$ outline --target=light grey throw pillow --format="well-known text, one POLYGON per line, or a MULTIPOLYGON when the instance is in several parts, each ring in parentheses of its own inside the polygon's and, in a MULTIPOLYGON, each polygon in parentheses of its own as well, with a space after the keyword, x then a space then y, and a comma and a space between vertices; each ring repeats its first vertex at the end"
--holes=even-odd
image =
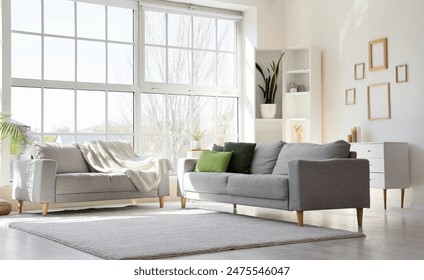
POLYGON ((334 142, 325 144, 301 143, 286 143, 282 148, 273 171, 272 174, 284 175, 288 174, 288 163, 293 160, 319 160, 337 158, 348 158, 350 150, 350 145, 347 141, 339 140, 334 142))
POLYGON ((274 168, 276 161, 281 150, 285 142, 281 141, 274 142, 258 143, 255 148, 252 162, 250 170, 252 174, 271 174, 274 168))

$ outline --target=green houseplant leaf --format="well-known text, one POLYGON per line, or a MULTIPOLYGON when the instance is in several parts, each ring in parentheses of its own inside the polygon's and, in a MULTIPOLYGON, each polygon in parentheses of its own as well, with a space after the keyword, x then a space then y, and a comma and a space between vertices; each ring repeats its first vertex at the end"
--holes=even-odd
POLYGON ((7 138, 10 140, 10 150, 11 154, 18 154, 22 151, 22 147, 27 144, 31 142, 31 137, 28 131, 28 126, 15 122, 10 120, 10 115, 2 115, 0 112, 0 142, 7 138))

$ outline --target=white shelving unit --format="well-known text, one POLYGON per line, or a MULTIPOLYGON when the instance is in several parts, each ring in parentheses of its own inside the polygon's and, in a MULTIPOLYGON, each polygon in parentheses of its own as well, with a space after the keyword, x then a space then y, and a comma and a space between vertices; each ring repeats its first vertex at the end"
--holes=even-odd
MULTIPOLYGON (((275 103, 277 104, 277 115, 275 119, 262 119, 260 113, 260 105, 263 101, 262 93, 257 85, 262 83, 263 79, 255 68, 255 83, 256 87, 255 94, 255 142, 265 142, 279 140, 283 140, 287 142, 305 142, 322 143, 321 106, 321 51, 319 47, 313 46, 301 46, 299 47, 288 47, 284 56, 280 70, 279 80, 275 103), (290 82, 295 81, 299 87, 297 92, 290 92, 290 82), (300 129, 302 131, 301 136, 297 133, 300 129)), ((284 49, 259 49, 255 51, 255 61, 261 66, 264 71, 269 65, 271 61, 277 61, 284 49)))
POLYGON ((296 47, 288 47, 283 61, 283 102, 282 107, 284 124, 284 131, 283 140, 287 142, 304 142, 321 143, 322 141, 321 81, 321 51, 319 47, 313 46, 300 46, 296 47), (298 85, 297 92, 291 92, 290 82, 294 82, 298 85))

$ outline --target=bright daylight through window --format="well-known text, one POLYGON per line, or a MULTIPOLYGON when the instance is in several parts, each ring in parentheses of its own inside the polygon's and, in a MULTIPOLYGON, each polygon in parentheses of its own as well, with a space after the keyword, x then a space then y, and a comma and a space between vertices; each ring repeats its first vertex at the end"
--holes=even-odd
POLYGON ((109 140, 125 139, 133 143, 139 154, 164 156, 176 163, 177 158, 185 156, 192 139, 191 133, 197 129, 206 132, 202 142, 202 148, 210 148, 212 144, 238 140, 239 66, 239 32, 240 18, 214 10, 211 14, 159 6, 153 9, 135 0, 112 1, 70 0, 11 0, 11 71, 12 75, 11 108, 13 119, 30 127, 34 139, 49 142, 79 142, 96 139, 109 140))

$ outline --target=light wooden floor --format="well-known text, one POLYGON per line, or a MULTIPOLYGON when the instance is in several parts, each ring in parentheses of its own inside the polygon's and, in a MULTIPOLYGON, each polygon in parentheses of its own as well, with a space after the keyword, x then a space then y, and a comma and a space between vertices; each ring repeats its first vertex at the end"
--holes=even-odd
MULTIPOLYGON (((381 201, 372 201, 372 208, 364 210, 364 219, 363 226, 358 228, 356 221, 356 214, 354 209, 317 211, 305 212, 304 223, 309 224, 362 232, 366 234, 366 238, 357 238, 341 240, 308 243, 230 251, 180 257, 174 259, 211 259, 224 260, 251 259, 274 260, 282 259, 303 260, 311 260, 315 259, 324 260, 360 260, 364 259, 373 260, 409 260, 413 259, 424 260, 424 209, 413 209, 406 206, 402 210, 397 204, 389 202, 388 209, 384 211, 381 201)), ((0 260, 73 260, 98 259, 98 257, 82 252, 49 240, 8 227, 7 223, 20 217, 16 212, 9 215, 0 217, 0 260)), ((279 219, 296 222, 296 214, 291 212, 243 206, 238 206, 237 213, 275 219, 279 219)), ((189 202, 187 207, 198 207, 229 212, 233 212, 232 205, 196 202, 189 202)), ((179 202, 169 202, 164 206, 168 208, 179 208, 179 202)))

